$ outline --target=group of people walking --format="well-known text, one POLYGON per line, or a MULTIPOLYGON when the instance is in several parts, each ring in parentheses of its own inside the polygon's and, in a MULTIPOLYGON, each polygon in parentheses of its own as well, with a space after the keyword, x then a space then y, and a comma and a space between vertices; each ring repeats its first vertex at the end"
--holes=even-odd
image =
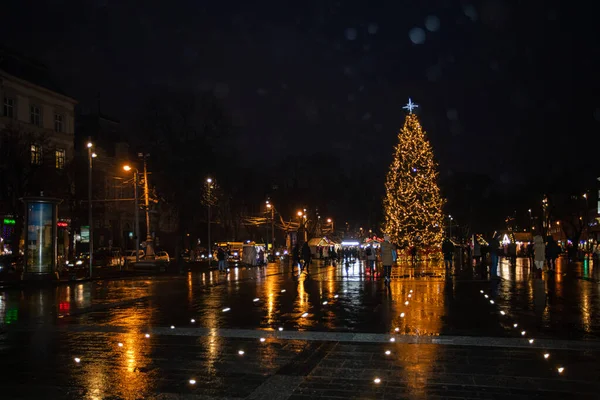
MULTIPOLYGON (((391 272, 393 264, 397 261, 397 253, 396 248, 390 241, 390 237, 385 234, 383 242, 380 243, 379 254, 383 268, 383 272, 385 284, 389 286, 391 279, 391 272)), ((298 267, 298 273, 304 272, 309 273, 309 268, 312 261, 312 253, 308 242, 304 242, 301 248, 297 242, 292 251, 292 274, 294 274, 294 266, 298 267)), ((376 249, 372 246, 368 246, 365 250, 365 257, 369 267, 373 270, 375 269, 378 253, 376 249)), ((353 253, 347 253, 347 259, 349 260, 353 253)))
POLYGON ((555 240, 550 236, 547 237, 546 242, 541 235, 536 235, 533 239, 533 244, 528 249, 528 255, 530 260, 535 267, 536 273, 540 274, 543 269, 545 260, 547 262, 548 270, 551 271, 556 271, 556 262, 561 252, 561 248, 555 240))
MULTIPOLYGON (((476 266, 486 266, 489 253, 489 270, 491 279, 500 279, 498 275, 498 265, 500 256, 505 256, 510 262, 511 266, 516 266, 517 251, 517 247, 515 243, 511 243, 504 247, 500 244, 500 237, 497 235, 493 235, 484 247, 476 239, 472 247, 467 245, 458 246, 459 254, 457 255, 457 248, 451 240, 447 238, 443 241, 442 248, 446 269, 451 269, 454 265, 454 260, 456 256, 460 257, 464 256, 476 266)), ((544 239, 541 235, 535 235, 532 242, 525 248, 524 252, 529 260, 530 267, 540 274, 546 262, 549 271, 555 271, 556 267, 556 262, 562 251, 560 245, 550 236, 544 239)))

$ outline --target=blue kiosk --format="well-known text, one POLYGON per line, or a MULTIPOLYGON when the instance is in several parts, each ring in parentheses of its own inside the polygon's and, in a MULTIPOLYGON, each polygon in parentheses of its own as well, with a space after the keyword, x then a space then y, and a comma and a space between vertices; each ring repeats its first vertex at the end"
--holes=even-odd
POLYGON ((43 195, 38 197, 27 197, 22 199, 25 206, 25 214, 24 237, 25 241, 24 252, 24 257, 25 261, 22 279, 39 281, 58 280, 57 263, 57 220, 58 204, 62 201, 61 199, 45 197, 43 195))

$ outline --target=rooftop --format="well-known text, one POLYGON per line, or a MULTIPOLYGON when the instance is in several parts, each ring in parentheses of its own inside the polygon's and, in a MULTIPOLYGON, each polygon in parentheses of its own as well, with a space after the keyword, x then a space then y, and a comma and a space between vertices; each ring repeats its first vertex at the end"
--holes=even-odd
POLYGON ((68 96, 60 87, 53 77, 51 72, 45 65, 24 56, 6 48, 0 46, 0 69, 11 75, 62 95, 68 96))

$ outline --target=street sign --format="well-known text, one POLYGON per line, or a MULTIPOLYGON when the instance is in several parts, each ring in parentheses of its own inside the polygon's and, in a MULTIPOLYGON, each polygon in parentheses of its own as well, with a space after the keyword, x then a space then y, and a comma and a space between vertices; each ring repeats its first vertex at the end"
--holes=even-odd
POLYGON ((80 237, 81 239, 81 243, 89 243, 90 236, 89 227, 90 226, 82 226, 81 229, 80 237))

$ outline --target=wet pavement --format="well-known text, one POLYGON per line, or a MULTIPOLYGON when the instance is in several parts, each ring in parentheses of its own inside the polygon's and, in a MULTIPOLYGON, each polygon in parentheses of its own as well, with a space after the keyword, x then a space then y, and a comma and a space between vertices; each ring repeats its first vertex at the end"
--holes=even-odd
POLYGON ((442 266, 428 264, 404 265, 394 272, 394 282, 386 289, 378 275, 358 262, 334 266, 316 263, 308 275, 292 273, 288 265, 274 263, 265 268, 233 268, 228 275, 212 271, 189 271, 184 274, 67 284, 54 287, 0 291, 0 384, 8 398, 122 399, 204 399, 221 398, 242 399, 377 398, 598 398, 600 371, 600 302, 599 267, 587 262, 568 265, 562 258, 557 271, 534 280, 526 261, 519 259, 515 267, 502 260, 500 282, 489 281, 479 269, 466 268, 446 274, 442 266))

